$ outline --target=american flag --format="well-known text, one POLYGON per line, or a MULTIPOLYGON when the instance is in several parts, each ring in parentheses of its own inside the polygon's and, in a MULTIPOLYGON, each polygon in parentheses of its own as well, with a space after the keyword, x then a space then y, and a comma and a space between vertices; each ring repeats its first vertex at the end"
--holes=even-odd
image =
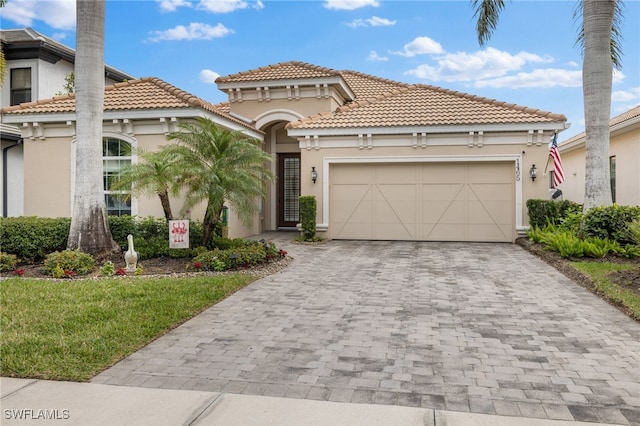
POLYGON ((561 184, 564 180, 564 175, 562 167, 562 163, 560 155, 558 148, 557 139, 557 133, 554 133, 551 144, 550 149, 549 155, 553 160, 554 167, 553 182, 553 186, 554 188, 561 184))

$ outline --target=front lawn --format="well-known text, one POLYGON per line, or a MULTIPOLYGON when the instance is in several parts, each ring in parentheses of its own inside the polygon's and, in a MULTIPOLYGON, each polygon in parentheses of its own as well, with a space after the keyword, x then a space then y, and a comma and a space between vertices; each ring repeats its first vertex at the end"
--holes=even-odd
POLYGON ((593 281, 595 291, 603 296, 608 300, 619 306, 631 317, 640 320, 640 292, 637 288, 633 287, 634 283, 625 284, 624 281, 611 279, 616 271, 629 271, 638 269, 638 265, 611 263, 607 262, 579 261, 570 264, 579 271, 589 276, 593 281))
POLYGON ((2 309, 0 317, 0 375, 10 377, 34 378, 56 380, 86 381, 123 358, 180 324, 253 281, 255 277, 241 273, 217 276, 150 278, 114 278, 58 281, 21 278, 13 278, 0 281, 0 305, 2 309))

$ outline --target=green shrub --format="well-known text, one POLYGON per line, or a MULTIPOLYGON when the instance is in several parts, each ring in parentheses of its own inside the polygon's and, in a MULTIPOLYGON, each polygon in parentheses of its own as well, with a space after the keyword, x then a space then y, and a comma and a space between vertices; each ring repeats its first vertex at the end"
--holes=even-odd
POLYGON ((603 239, 592 237, 583 240, 583 250, 586 257, 598 258, 602 258, 609 254, 610 252, 614 252, 615 250, 614 244, 608 239, 603 239))
POLYGON ((541 228, 536 226, 530 227, 526 232, 526 233, 530 240, 536 243, 542 243, 545 237, 549 234, 554 234, 557 230, 556 225, 548 224, 541 228))
POLYGON ((90 254, 84 253, 77 250, 65 250, 60 252, 56 251, 46 256, 44 263, 44 270, 55 277, 58 277, 76 275, 85 275, 93 271, 95 267, 95 260, 90 254), (62 271, 62 275, 60 275, 60 271, 62 271))
POLYGON ((43 259, 46 255, 52 252, 66 249, 71 218, 51 218, 29 217, 11 217, 9 218, 0 218, 0 240, 3 252, 16 255, 20 259, 25 262, 31 262, 35 260, 43 259))
POLYGON ((14 270, 17 263, 17 256, 12 254, 1 252, 0 253, 0 272, 5 272, 14 270))
POLYGON ((193 258, 193 264, 198 263, 202 265, 202 269, 216 271, 235 269, 243 267, 255 266, 277 257, 282 256, 284 252, 278 249, 276 245, 271 242, 237 239, 225 241, 221 239, 217 241, 221 246, 228 248, 215 248, 214 250, 201 252, 193 258))
POLYGON ((100 269, 100 275, 109 277, 114 275, 116 271, 115 266, 111 261, 108 261, 104 263, 104 264, 100 269))
POLYGON ((305 241, 316 241, 316 226, 317 204, 315 196, 300 196, 299 199, 300 218, 302 235, 305 241))
POLYGON ((629 244, 622 248, 619 252, 619 254, 627 258, 636 258, 640 257, 640 245, 633 245, 629 244))
POLYGON ((635 244, 636 245, 640 246, 640 219, 635 219, 627 224, 630 233, 635 244))
POLYGON ((635 243, 635 239, 633 234, 629 227, 629 224, 640 219, 640 206, 623 206, 613 205, 604 207, 596 207, 591 209, 585 214, 582 228, 580 236, 583 238, 592 237, 597 237, 616 241, 623 245, 635 243))
POLYGON ((542 228, 548 224, 560 225, 565 218, 571 213, 578 213, 582 211, 582 205, 566 200, 558 201, 552 200, 530 199, 526 201, 529 217, 529 222, 532 227, 535 226, 542 228))
POLYGON ((542 238, 542 241, 548 250, 559 252, 562 257, 584 257, 584 246, 583 241, 578 238, 575 234, 569 232, 563 231, 564 232, 548 233, 542 238))

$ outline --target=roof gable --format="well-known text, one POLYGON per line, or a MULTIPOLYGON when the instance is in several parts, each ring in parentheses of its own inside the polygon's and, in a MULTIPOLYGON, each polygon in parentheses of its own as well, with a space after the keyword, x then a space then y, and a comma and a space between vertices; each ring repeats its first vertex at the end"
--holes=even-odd
POLYGON ((295 61, 288 61, 262 67, 222 77, 216 79, 216 84, 228 83, 251 82, 270 81, 300 79, 321 78, 340 76, 339 72, 331 69, 301 62, 295 61))

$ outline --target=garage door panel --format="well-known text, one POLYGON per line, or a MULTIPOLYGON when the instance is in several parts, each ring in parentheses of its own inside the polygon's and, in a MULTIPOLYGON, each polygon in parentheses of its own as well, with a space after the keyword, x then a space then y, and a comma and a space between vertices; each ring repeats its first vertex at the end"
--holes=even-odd
POLYGON ((440 223, 435 225, 431 228, 427 229, 422 239, 429 241, 464 241, 465 239, 464 227, 463 224, 444 224, 440 223))
POLYGON ((466 241, 514 241, 514 174, 512 162, 492 163, 481 163, 359 164, 355 165, 343 164, 332 166, 330 170, 330 231, 333 238, 401 240, 466 241), (363 185, 353 185, 355 181, 350 179, 357 179, 363 185))

